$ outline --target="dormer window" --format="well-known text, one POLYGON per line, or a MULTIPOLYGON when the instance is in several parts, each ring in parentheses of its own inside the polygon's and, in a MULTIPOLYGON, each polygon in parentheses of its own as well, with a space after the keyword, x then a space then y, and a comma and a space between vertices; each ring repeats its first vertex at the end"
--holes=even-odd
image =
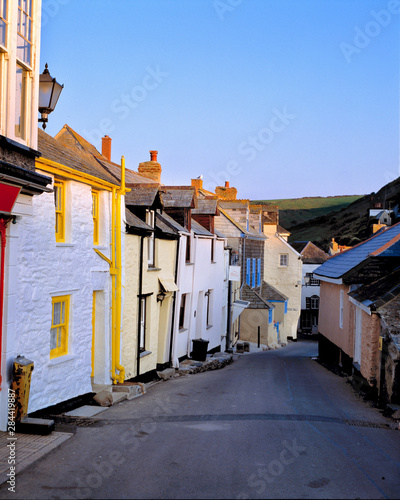
MULTIPOLYGON (((154 230, 148 238, 148 266, 153 267, 154 267, 155 263, 155 243, 154 230)), ((154 229, 155 225, 155 214, 154 210, 151 210, 147 209, 146 212, 146 223, 155 230, 154 229)))

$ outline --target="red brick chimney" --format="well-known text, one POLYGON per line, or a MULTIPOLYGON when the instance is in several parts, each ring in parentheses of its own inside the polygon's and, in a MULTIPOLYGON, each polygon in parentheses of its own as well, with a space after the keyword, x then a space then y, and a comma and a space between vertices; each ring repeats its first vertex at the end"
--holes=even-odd
POLYGON ((157 161, 158 151, 154 150, 150 150, 150 161, 144 162, 139 164, 138 170, 139 174, 156 181, 156 182, 161 183, 161 171, 162 173, 161 165, 157 161))
POLYGON ((236 200, 237 196, 237 189, 229 186, 229 182, 225 180, 225 185, 224 187, 220 186, 215 187, 215 192, 218 197, 222 199, 232 200, 236 200))
POLYGON ((107 158, 107 160, 111 161, 111 144, 112 140, 108 135, 104 135, 106 136, 102 137, 102 155, 107 158))
POLYGON ((196 193, 197 196, 198 194, 198 190, 203 188, 203 182, 202 178, 197 178, 195 179, 191 179, 191 186, 195 187, 196 193))

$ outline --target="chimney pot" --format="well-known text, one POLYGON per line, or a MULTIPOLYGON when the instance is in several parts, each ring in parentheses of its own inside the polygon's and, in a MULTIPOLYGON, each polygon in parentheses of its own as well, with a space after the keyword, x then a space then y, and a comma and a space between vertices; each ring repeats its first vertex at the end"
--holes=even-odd
POLYGON ((104 135, 106 136, 102 137, 102 155, 107 158, 107 160, 111 161, 111 143, 112 139, 107 135, 104 135))
POLYGON ((225 187, 227 188, 231 187, 229 185, 229 181, 225 181, 225 187))
POLYGON ((154 150, 150 150, 150 156, 151 160, 150 161, 158 162, 157 161, 157 159, 158 151, 154 150))

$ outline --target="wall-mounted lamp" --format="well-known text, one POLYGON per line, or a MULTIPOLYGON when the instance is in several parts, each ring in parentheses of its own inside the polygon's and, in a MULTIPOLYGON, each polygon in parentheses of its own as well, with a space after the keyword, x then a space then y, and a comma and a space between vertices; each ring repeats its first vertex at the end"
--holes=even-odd
POLYGON ((166 296, 166 293, 164 291, 160 291, 157 295, 157 302, 161 302, 162 303, 166 296))
POLYGON ((41 75, 40 73, 39 84, 39 112, 41 113, 41 117, 38 121, 44 124, 42 126, 45 130, 48 119, 48 115, 54 110, 62 90, 65 86, 58 83, 55 78, 52 78, 49 72, 47 62, 45 65, 45 69, 41 75))
POLYGON ((210 295, 210 290, 207 291, 207 293, 206 291, 204 295, 207 297, 211 296, 210 295))
POLYGON ((304 281, 305 285, 308 285, 310 282, 310 276, 304 276, 304 281))

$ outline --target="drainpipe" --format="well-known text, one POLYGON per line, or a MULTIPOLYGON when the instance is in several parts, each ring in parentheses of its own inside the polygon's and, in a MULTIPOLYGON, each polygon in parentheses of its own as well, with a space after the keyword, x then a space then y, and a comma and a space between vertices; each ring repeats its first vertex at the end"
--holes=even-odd
POLYGON ((142 292, 143 292, 142 288, 143 278, 143 249, 144 235, 141 236, 140 246, 139 269, 139 283, 138 306, 138 318, 137 341, 137 372, 136 377, 139 377, 140 373, 140 342, 141 316, 142 309, 141 306, 142 292))
MULTIPOLYGON (((175 290, 173 297, 172 309, 171 330, 170 339, 169 360, 169 364, 171 368, 172 366, 172 353, 173 345, 174 329, 175 315, 176 297, 177 293, 175 290)), ((175 282, 177 285, 178 277, 179 252, 180 250, 180 240, 181 236, 178 236, 177 241, 176 257, 175 268, 175 282)))
POLYGON ((114 384, 123 383, 125 379, 125 372, 124 368, 120 363, 121 327, 122 293, 122 254, 121 231, 121 197, 126 193, 125 184, 125 160, 123 156, 121 159, 121 185, 118 189, 112 188, 112 227, 111 250, 111 261, 110 272, 112 279, 112 378, 114 384), (119 372, 118 376, 115 371, 119 372))
POLYGON ((3 315, 4 293, 5 269, 5 261, 6 239, 6 232, 7 222, 2 217, 0 220, 0 251, 1 255, 0 268, 0 391, 2 381, 1 370, 2 348, 2 335, 3 315))
POLYGON ((230 248, 228 249, 229 253, 228 272, 228 294, 227 315, 227 327, 226 346, 226 350, 227 352, 230 347, 231 329, 231 282, 229 279, 229 267, 231 260, 231 255, 232 249, 230 248))

